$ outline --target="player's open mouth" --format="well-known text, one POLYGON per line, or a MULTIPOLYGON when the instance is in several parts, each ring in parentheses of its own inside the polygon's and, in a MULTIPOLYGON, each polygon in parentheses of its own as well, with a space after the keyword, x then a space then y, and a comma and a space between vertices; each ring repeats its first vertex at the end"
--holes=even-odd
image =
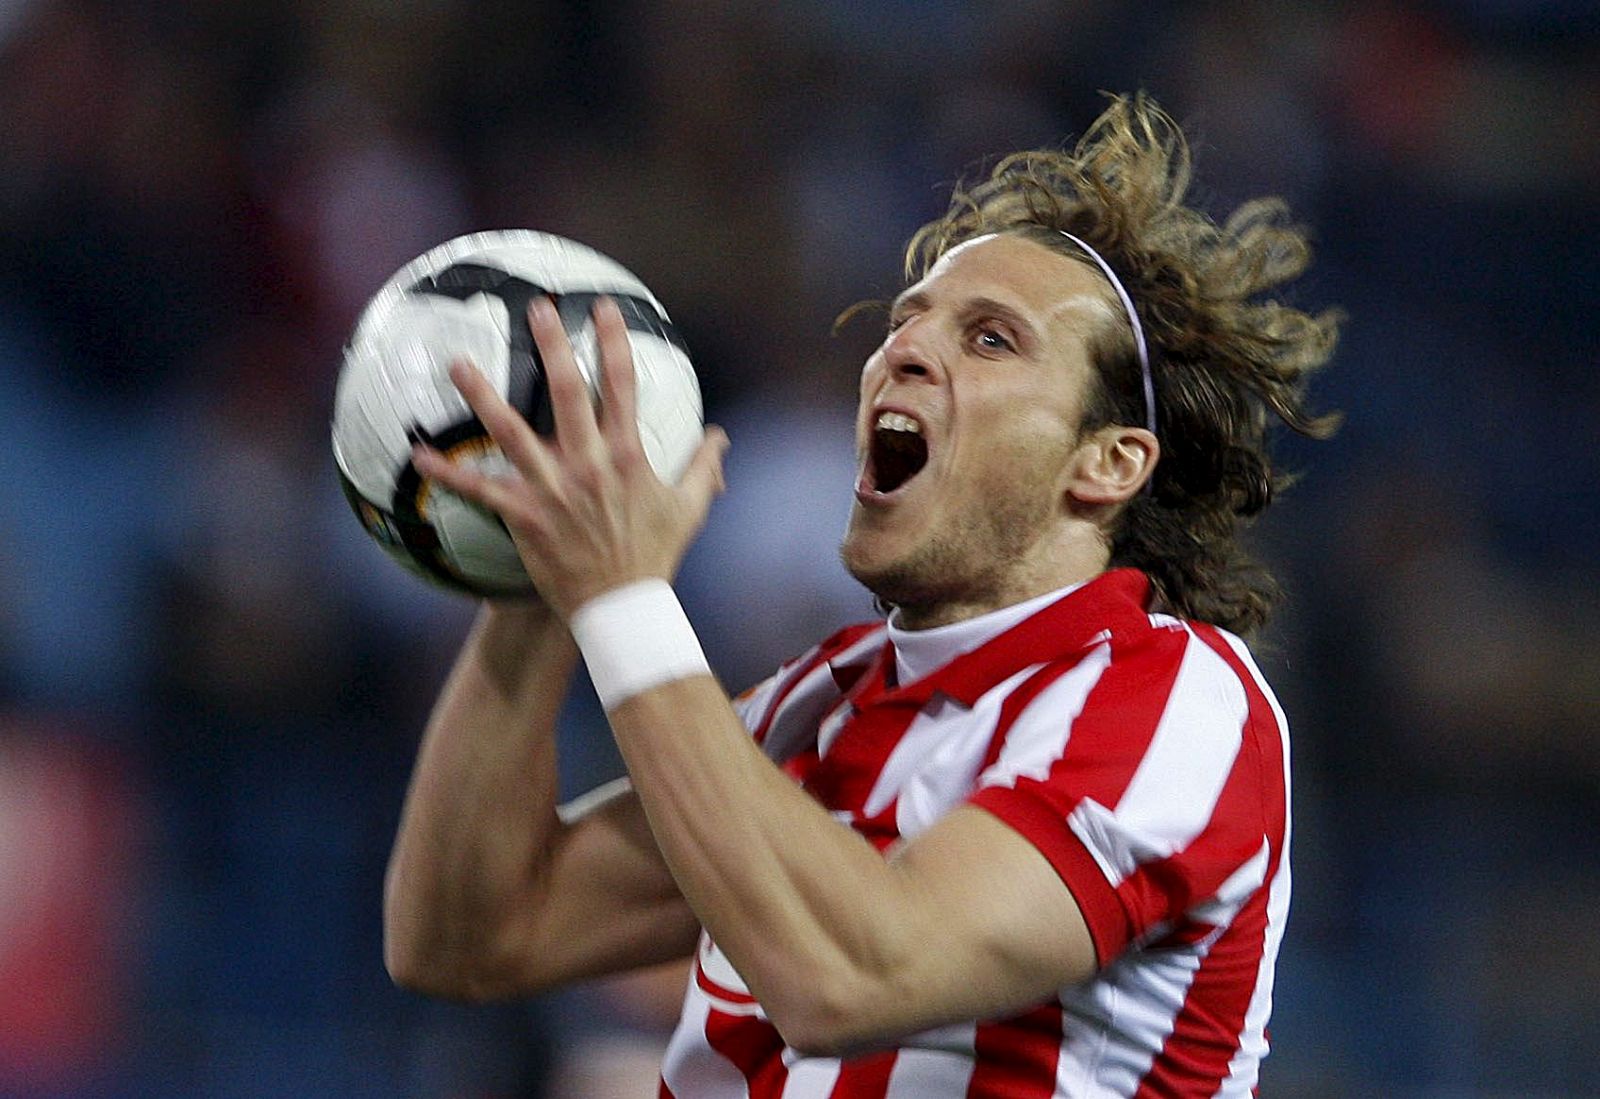
POLYGON ((928 459, 928 447, 920 422, 905 413, 894 411, 879 412, 870 436, 868 452, 859 487, 863 495, 886 496, 900 489, 923 469, 928 459))

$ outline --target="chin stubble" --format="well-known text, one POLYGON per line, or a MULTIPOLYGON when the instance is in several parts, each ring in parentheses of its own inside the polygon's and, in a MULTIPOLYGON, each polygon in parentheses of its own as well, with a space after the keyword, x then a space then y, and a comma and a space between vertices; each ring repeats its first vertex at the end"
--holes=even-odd
POLYGON ((848 534, 840 557, 850 574, 881 601, 901 608, 926 608, 949 602, 988 603, 1004 589, 1007 576, 1050 519, 1050 509, 1041 494, 1028 501, 1023 493, 993 496, 994 504, 980 512, 963 516, 958 524, 942 527, 903 557, 874 570, 850 560, 848 534))

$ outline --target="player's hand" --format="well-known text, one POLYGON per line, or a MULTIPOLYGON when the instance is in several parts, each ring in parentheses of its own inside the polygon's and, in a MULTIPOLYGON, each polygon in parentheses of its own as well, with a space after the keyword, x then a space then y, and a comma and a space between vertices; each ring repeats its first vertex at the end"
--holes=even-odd
POLYGON ((552 301, 542 296, 529 305, 529 321, 543 362, 556 425, 553 437, 541 438, 472 365, 460 361, 449 368, 452 380, 517 473, 499 477, 451 460, 420 443, 413 454, 418 471, 459 495, 497 513, 506 524, 538 593, 564 618, 595 595, 641 578, 671 579, 692 540, 705 521, 711 501, 724 488, 722 458, 729 440, 719 427, 711 427, 677 485, 667 485, 657 477, 646 456, 638 433, 635 374, 624 319, 611 299, 600 298, 592 308, 600 352, 600 406, 598 415, 552 301))

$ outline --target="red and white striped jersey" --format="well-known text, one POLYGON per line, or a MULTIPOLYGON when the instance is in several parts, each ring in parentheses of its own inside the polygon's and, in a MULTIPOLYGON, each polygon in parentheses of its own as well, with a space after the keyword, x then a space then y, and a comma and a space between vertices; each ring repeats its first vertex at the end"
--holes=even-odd
POLYGON ((895 1048, 847 1060, 802 1056, 787 1046, 716 944, 702 937, 679 1024, 665 1056, 660 1095, 684 1099, 933 1099, 1252 1095, 1266 1042, 1275 960, 1289 904, 1288 745, 1285 717, 1241 640, 1215 627, 1146 611, 1147 579, 1124 568, 1097 577, 914 682, 896 684, 892 649, 882 623, 845 629, 738 700, 738 710, 765 751, 840 819, 881 849, 918 834, 960 804, 975 803, 1011 825, 1045 854, 1079 903, 1101 965, 1095 978, 1014 1016, 953 1025, 907 1037, 895 1048))

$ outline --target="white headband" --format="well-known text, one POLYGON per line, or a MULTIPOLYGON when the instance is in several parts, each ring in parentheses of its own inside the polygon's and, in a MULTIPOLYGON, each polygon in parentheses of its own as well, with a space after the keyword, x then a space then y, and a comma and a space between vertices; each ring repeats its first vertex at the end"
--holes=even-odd
POLYGON ((1063 230, 1057 230, 1062 235, 1082 248, 1101 270, 1113 287, 1125 311, 1132 328, 1140 367, 1146 412, 1146 425, 1152 434, 1156 434, 1156 407, 1153 380, 1148 350, 1142 326, 1131 298, 1122 283, 1109 264, 1096 250, 1083 240, 1063 230))

